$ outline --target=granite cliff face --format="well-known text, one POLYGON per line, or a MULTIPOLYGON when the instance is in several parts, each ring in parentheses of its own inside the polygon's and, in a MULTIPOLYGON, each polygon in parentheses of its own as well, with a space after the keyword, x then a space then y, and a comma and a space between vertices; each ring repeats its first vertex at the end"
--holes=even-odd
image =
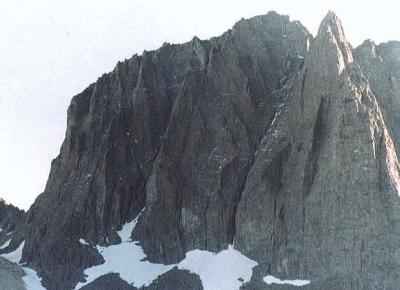
POLYGON ((399 146, 400 130, 398 125, 400 121, 398 113, 400 106, 400 42, 394 41, 377 45, 372 40, 368 40, 354 50, 354 55, 356 60, 362 68, 364 74, 368 79, 370 85, 373 92, 378 96, 377 100, 383 114, 388 125, 387 127, 391 134, 396 145, 396 151, 399 155, 399 146))
MULTIPOLYGON (((287 127, 278 130, 289 133, 282 137, 279 145, 266 143, 262 154, 250 172, 248 180, 252 180, 245 190, 241 202, 243 211, 236 217, 242 223, 239 244, 243 251, 254 258, 264 256, 264 264, 260 265, 262 276, 267 270, 280 277, 309 277, 312 282, 308 289, 395 289, 399 281, 393 271, 399 266, 399 241, 397 233, 399 229, 398 195, 399 169, 395 147, 378 101, 360 67, 353 59, 351 47, 345 39, 340 20, 331 12, 322 23, 317 36, 311 45, 295 88, 287 127), (263 207, 263 199, 269 206, 263 207), (259 210, 254 216, 254 208, 259 210), (282 153, 283 148, 288 148, 286 152, 282 153), (265 231, 256 231, 262 227, 265 231)), ((250 286, 262 290, 261 285, 255 284, 250 286)))
MULTIPOLYGON (((13 251, 25 240, 22 261, 36 269, 47 289, 70 290, 84 279, 83 270, 105 261, 94 245, 108 246, 122 243, 118 232, 124 224, 141 214, 131 236, 140 243, 150 262, 167 264, 179 263, 189 251, 196 249, 218 252, 233 244, 238 251, 257 262, 251 279, 242 289, 291 289, 289 285, 268 285, 261 280, 268 274, 287 279, 305 278, 311 281, 305 289, 395 289, 400 282, 397 270, 400 266, 400 182, 398 161, 400 126, 397 111, 400 105, 400 45, 395 42, 377 45, 369 40, 354 50, 347 41, 340 21, 332 11, 324 19, 314 39, 300 23, 272 12, 266 15, 239 21, 232 29, 219 37, 204 41, 196 38, 185 44, 169 45, 119 63, 111 73, 104 75, 70 102, 66 137, 58 157, 54 160, 45 192, 39 196, 15 231, 11 243, 4 251, 13 251)), ((201 282, 195 274, 174 267, 144 289, 202 289, 201 282)), ((111 285, 120 289, 135 289, 116 274, 108 274, 81 289, 111 289, 111 285)))

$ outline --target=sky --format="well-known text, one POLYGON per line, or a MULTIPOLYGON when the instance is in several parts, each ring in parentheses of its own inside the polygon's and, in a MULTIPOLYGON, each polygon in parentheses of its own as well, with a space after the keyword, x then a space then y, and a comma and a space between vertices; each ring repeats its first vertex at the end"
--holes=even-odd
POLYGON ((178 43, 188 41, 195 35, 203 39, 222 34, 241 18, 247 18, 274 10, 301 22, 315 35, 321 20, 331 8, 341 19, 348 39, 355 47, 367 39, 372 39, 378 43, 390 40, 400 40, 400 20, 396 2, 387 0, 373 1, 271 0, 249 0, 245 1, 227 0, 168 1, 158 0, 115 0, 111 1, 95 0, 0 0, 0 197, 26 210, 44 189, 49 173, 51 160, 57 156, 65 135, 67 110, 71 98, 80 92, 104 73, 112 70, 117 62, 145 50, 157 49, 163 42, 178 43))

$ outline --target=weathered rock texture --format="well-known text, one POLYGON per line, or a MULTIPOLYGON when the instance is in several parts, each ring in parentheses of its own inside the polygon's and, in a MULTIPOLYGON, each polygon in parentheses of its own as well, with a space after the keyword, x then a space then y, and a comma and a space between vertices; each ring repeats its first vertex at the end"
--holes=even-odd
MULTIPOLYGON (((259 162, 264 164, 264 172, 255 161, 256 168, 250 172, 237 217, 239 248, 253 258, 264 257, 263 262, 253 280, 260 281, 267 271, 276 276, 291 279, 299 277, 311 280, 310 289, 395 289, 400 281, 395 273, 400 264, 399 213, 399 168, 395 147, 376 97, 372 91, 358 64, 353 61, 351 49, 345 39, 340 22, 331 12, 322 23, 317 36, 311 45, 294 91, 288 126, 289 137, 282 140, 280 146, 265 147, 265 154, 259 162), (256 205, 263 199, 268 206, 256 205), (285 147, 290 148, 288 152, 282 153, 285 147), (254 207, 259 210, 254 214, 254 207)), ((255 281, 256 289, 268 288, 255 281)))
POLYGON ((91 283, 81 288, 80 290, 137 290, 137 288, 129 284, 125 281, 120 278, 119 274, 115 273, 111 273, 102 276, 97 279, 91 283))
POLYGON ((160 276, 149 286, 140 288, 140 290, 171 290, 182 289, 201 290, 203 289, 202 284, 200 278, 196 275, 185 270, 178 270, 176 267, 171 270, 160 276))
MULTIPOLYGON (((7 204, 6 201, 0 198, 0 246, 3 245, 6 241, 10 239, 10 237, 11 233, 15 230, 18 225, 20 225, 23 218, 24 211, 21 210, 14 206, 10 204, 7 204)), ((0 248, 0 252, 1 254, 1 250, 0 248)))
POLYGON ((10 204, 7 204, 6 201, 0 198, 0 227, 2 230, 2 232, 9 233, 13 231, 21 222, 24 211, 17 208, 10 204))
MULTIPOLYGON (((342 36, 329 33, 335 29, 322 26, 322 31, 314 43, 318 46, 318 39, 337 43, 337 50, 329 53, 336 53, 339 61, 335 66, 332 62, 322 75, 320 82, 326 85, 319 90, 314 90, 315 101, 310 133, 311 146, 306 147, 306 159, 303 178, 299 184, 303 194, 298 193, 303 200, 302 237, 304 245, 298 253, 299 257, 291 270, 291 257, 284 254, 278 258, 277 269, 282 271, 293 270, 313 278, 336 277, 337 281, 348 281, 342 286, 347 289, 391 289, 400 283, 393 270, 399 267, 400 258, 398 233, 400 228, 399 219, 399 169, 396 152, 376 98, 357 64, 352 62, 342 36), (338 72, 340 78, 334 79, 338 72)), ((299 146, 304 146, 299 150, 300 159, 305 146, 304 142, 299 141, 299 146)), ((308 72, 313 70, 312 65, 303 68, 308 72)), ((307 85, 306 78, 302 91, 306 93, 307 85)), ((307 130, 306 122, 303 131, 307 130)), ((315 86, 309 82, 309 87, 315 86)))
POLYGON ((363 71, 363 73, 367 78, 373 92, 378 96, 377 100, 380 107, 389 131, 396 146, 396 151, 399 155, 400 129, 400 117, 398 113, 400 108, 400 42, 394 41, 377 45, 372 40, 368 40, 354 50, 354 55, 356 60, 360 65, 363 71))
POLYGON ((233 242, 236 228, 235 219, 237 208, 257 146, 264 134, 268 130, 280 103, 284 102, 284 98, 278 93, 300 69, 303 60, 298 55, 305 55, 309 34, 297 23, 289 22, 286 18, 274 14, 270 15, 240 22, 234 26, 232 30, 220 37, 200 44, 206 50, 204 63, 208 65, 188 74, 173 107, 169 122, 147 183, 146 198, 146 209, 134 234, 141 240, 151 259, 171 263, 181 260, 188 250, 199 248, 216 251, 226 248, 233 242))
MULTIPOLYGON (((314 40, 301 24, 272 12, 266 15, 240 21, 222 36, 208 40, 195 39, 182 45, 165 45, 158 50, 144 53, 118 64, 113 72, 104 75, 72 100, 68 113, 67 133, 59 155, 54 161, 45 191, 35 202, 14 235, 10 250, 25 240, 23 260, 39 271, 48 290, 71 290, 83 277, 83 269, 102 262, 102 257, 91 247, 83 247, 77 240, 84 238, 92 244, 115 244, 121 242, 115 231, 145 208, 132 235, 134 239, 139 240, 151 262, 176 263, 190 250, 197 248, 212 251, 224 249, 230 244, 259 263, 245 289, 292 289, 288 286, 267 286, 261 279, 268 274, 289 279, 308 279, 312 282, 305 289, 397 289, 400 279, 396 272, 400 265, 400 185, 398 160, 400 128, 397 112, 400 105, 400 45, 394 42, 378 45, 368 42, 353 51, 346 39, 339 19, 331 11, 324 19, 314 40)), ((194 289, 198 286, 198 277, 185 275, 174 269, 159 278, 149 289, 194 289)), ((118 283, 129 289, 117 275, 110 274, 100 278, 86 288, 118 283)))
POLYGON ((22 278, 25 274, 23 270, 17 265, 4 259, 5 258, 0 257, 0 290, 24 290, 26 289, 23 281, 22 278))

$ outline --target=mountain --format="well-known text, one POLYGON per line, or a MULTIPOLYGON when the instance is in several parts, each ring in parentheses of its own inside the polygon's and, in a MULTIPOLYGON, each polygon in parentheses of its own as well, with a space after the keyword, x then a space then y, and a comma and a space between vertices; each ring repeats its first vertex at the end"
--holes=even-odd
POLYGON ((329 12, 322 22, 315 38, 300 23, 271 11, 266 15, 241 20, 221 36, 205 40, 194 38, 188 43, 175 45, 165 44, 160 48, 118 63, 112 72, 105 74, 72 100, 68 112, 67 132, 58 157, 53 160, 47 187, 14 228, 8 245, 0 250, 4 257, 16 256, 28 272, 48 290, 163 289, 291 289, 297 285, 305 289, 396 289, 400 283, 397 271, 400 265, 400 186, 398 154, 400 148, 400 127, 397 110, 400 105, 400 45, 397 41, 378 45, 368 40, 354 50, 346 39, 341 22, 333 12, 329 12))

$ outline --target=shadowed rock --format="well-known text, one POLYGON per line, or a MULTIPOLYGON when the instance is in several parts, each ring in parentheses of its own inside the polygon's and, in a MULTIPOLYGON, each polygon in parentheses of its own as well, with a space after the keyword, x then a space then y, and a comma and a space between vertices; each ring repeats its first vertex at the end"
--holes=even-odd
MULTIPOLYGON (((138 289, 142 290, 201 290, 203 289, 200 278, 197 275, 189 273, 188 271, 178 270, 177 268, 173 268, 173 269, 167 272, 160 276, 153 282, 149 286, 145 286, 138 289)), ((137 288, 129 284, 120 278, 119 274, 113 273, 109 273, 111 274, 104 275, 98 278, 89 284, 79 289, 81 290, 137 290, 137 288)))

